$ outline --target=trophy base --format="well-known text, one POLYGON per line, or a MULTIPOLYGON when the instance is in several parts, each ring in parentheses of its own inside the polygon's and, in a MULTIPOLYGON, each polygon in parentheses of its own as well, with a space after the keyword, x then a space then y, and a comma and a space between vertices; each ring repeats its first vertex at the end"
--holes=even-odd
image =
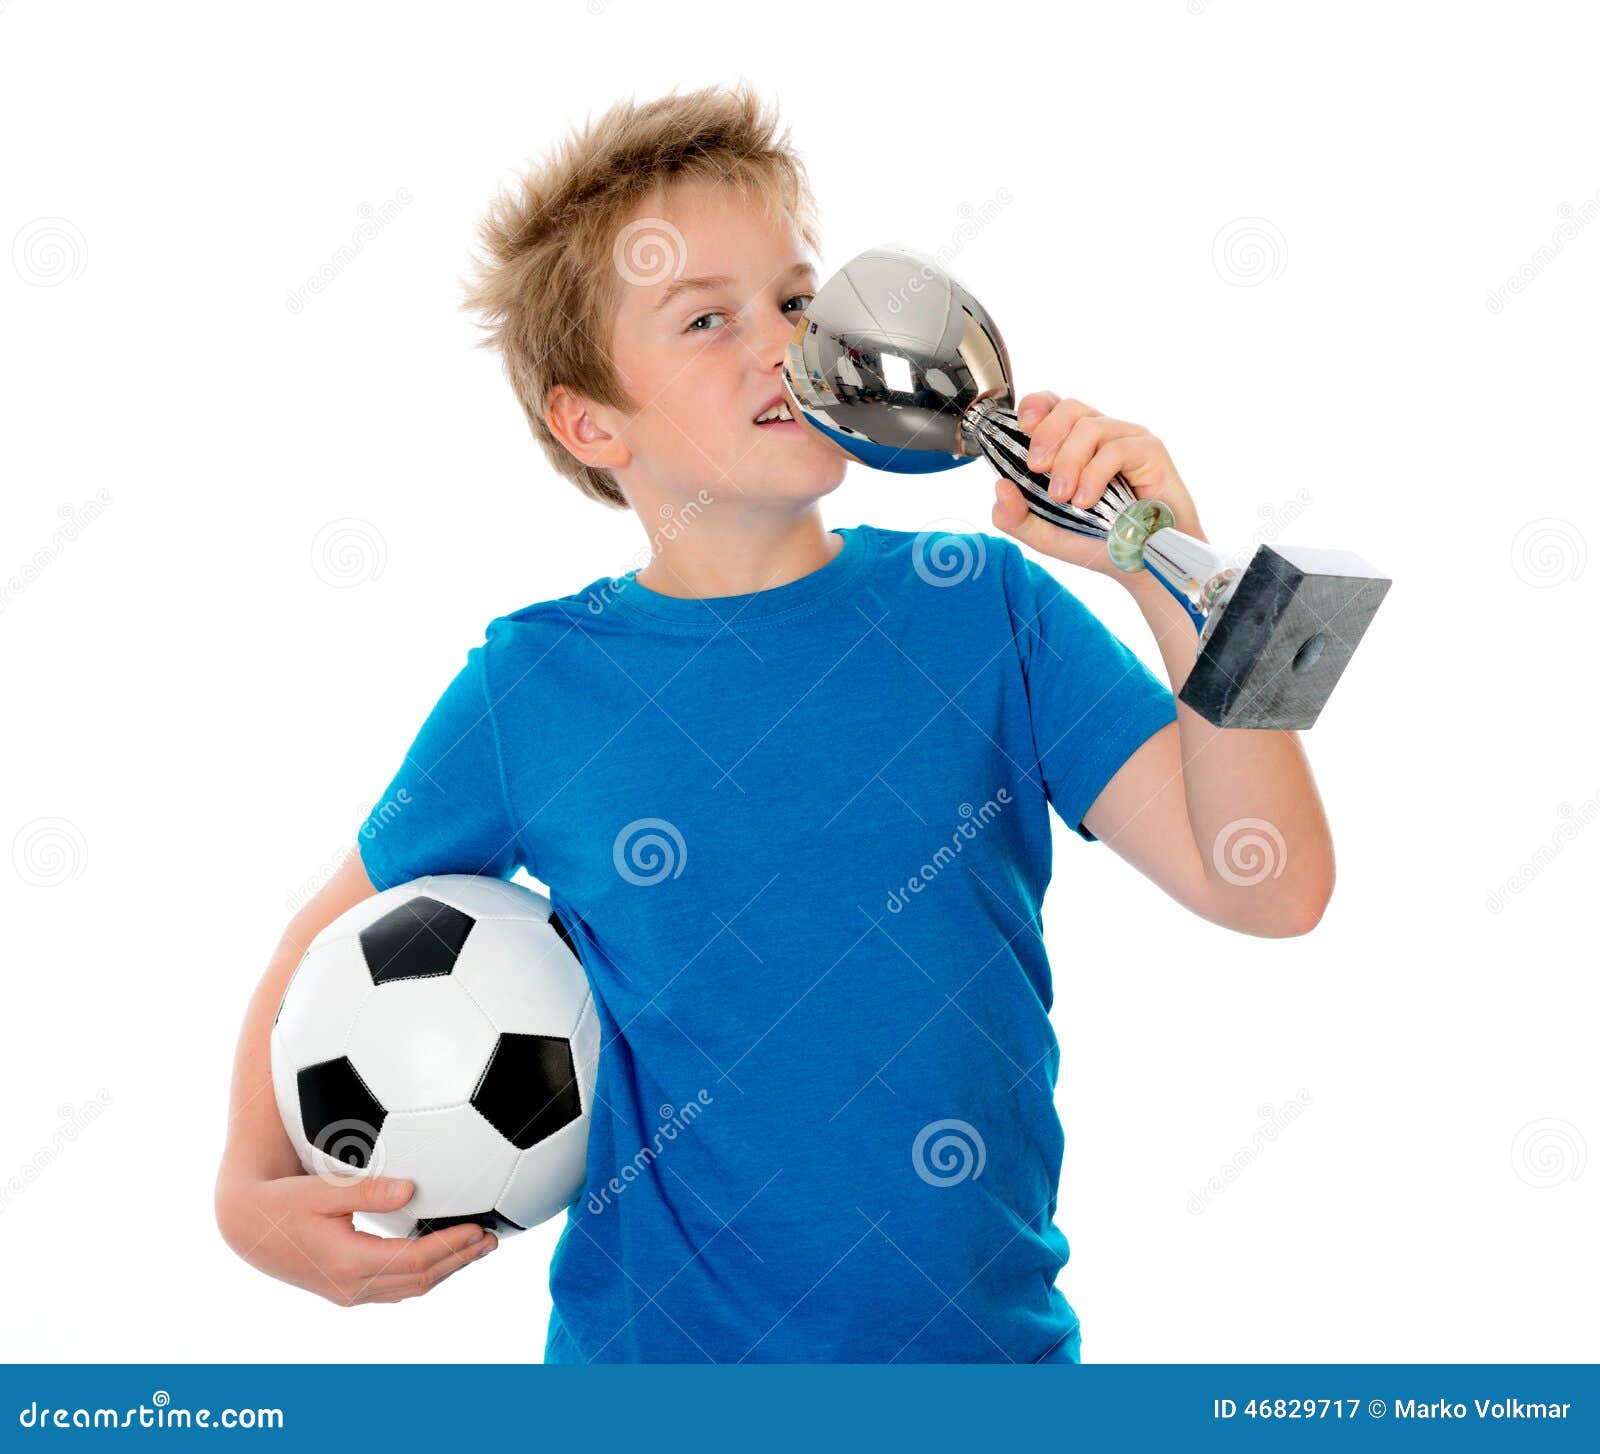
POLYGON ((1178 699, 1218 727, 1300 730, 1313 726, 1392 583, 1355 555, 1344 551, 1260 545, 1201 648, 1178 699))

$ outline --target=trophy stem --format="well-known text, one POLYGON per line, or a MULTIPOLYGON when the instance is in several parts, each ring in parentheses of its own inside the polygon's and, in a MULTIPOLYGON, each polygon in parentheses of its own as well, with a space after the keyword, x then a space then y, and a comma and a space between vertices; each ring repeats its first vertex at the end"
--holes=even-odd
POLYGON ((1209 639, 1223 608, 1232 596, 1242 573, 1208 544, 1169 526, 1153 531, 1144 545, 1144 563, 1185 606, 1198 627, 1202 644, 1209 639))
POLYGON ((1211 546, 1173 528, 1171 511, 1157 499, 1140 501, 1125 477, 1117 472, 1099 500, 1086 510, 1048 496, 1048 477, 1027 468, 1026 459, 1030 441, 1010 407, 993 397, 975 402, 962 419, 961 442, 982 455, 1021 490, 1031 512, 1060 527, 1105 541, 1114 566, 1130 573, 1146 567, 1185 609, 1205 642, 1238 581, 1239 571, 1211 546))

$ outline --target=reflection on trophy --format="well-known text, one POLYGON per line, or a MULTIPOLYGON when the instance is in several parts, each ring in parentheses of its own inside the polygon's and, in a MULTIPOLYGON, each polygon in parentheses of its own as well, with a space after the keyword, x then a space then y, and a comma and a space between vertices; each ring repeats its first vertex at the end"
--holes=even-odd
POLYGON ((1032 512, 1060 527, 1105 540, 1113 565, 1126 572, 1149 569, 1185 608, 1200 632, 1200 650, 1179 699, 1217 726, 1297 730, 1312 726, 1392 582, 1350 552, 1261 545, 1241 569, 1209 545, 1174 529, 1171 510, 1156 498, 1140 500, 1120 472, 1088 511, 1048 497, 1048 477, 1026 468, 1029 439, 1017 424, 1008 354, 997 326, 982 305, 936 263, 901 248, 879 247, 858 255, 827 281, 798 321, 785 359, 785 386, 793 413, 856 459, 875 468, 911 474, 949 469, 982 456, 1019 486, 1032 512))

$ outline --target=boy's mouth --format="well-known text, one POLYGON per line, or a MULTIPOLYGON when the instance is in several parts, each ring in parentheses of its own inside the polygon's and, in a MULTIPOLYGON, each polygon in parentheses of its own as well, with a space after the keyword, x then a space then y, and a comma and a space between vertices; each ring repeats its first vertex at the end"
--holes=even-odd
POLYGON ((780 395, 770 400, 755 417, 753 421, 756 427, 765 431, 788 432, 798 432, 804 428, 799 421, 794 419, 784 396, 780 395))

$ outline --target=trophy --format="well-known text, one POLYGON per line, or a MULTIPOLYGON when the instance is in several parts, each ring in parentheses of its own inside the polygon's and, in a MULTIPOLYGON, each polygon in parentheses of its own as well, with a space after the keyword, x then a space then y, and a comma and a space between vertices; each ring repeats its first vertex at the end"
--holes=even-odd
POLYGON ((1355 555, 1341 551, 1260 545, 1242 569, 1209 545, 1175 529, 1172 511, 1157 498, 1139 499, 1120 471, 1088 510, 1049 497, 1047 476, 1027 469, 1028 436, 1017 423, 1007 349, 993 319, 971 293, 933 261, 897 247, 878 247, 859 254, 825 283, 800 318, 785 353, 784 388, 793 414, 857 460, 874 468, 909 474, 946 470, 982 457, 1019 486, 1031 512, 1061 528, 1104 540, 1113 566, 1126 572, 1148 569, 1185 609, 1199 632, 1199 654, 1178 698, 1219 727, 1295 730, 1312 727, 1392 582, 1355 555))

